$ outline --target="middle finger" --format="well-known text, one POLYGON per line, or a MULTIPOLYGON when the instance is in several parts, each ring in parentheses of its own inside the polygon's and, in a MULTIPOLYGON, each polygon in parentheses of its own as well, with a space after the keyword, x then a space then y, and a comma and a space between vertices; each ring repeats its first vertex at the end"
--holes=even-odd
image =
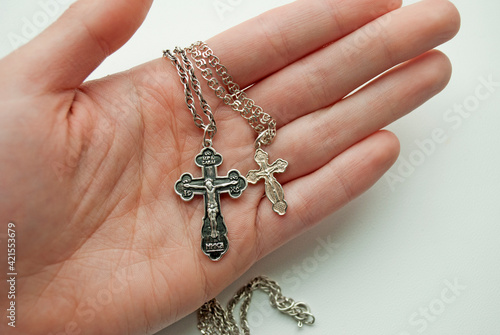
POLYGON ((258 83, 248 90, 248 96, 253 99, 277 120, 279 127, 304 115, 335 103, 357 88, 393 66, 418 56, 452 38, 458 30, 459 17, 454 6, 448 0, 426 0, 391 12, 368 24, 340 40, 290 65, 258 83))

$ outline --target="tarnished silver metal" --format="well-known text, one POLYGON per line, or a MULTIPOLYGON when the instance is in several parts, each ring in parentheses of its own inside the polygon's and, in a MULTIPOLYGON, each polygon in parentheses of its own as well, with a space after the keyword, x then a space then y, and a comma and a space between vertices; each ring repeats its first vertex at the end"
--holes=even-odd
POLYGON ((226 67, 220 63, 219 58, 213 54, 212 49, 204 42, 198 41, 184 50, 193 58, 195 66, 200 70, 203 78, 207 80, 208 86, 214 91, 216 96, 223 100, 225 104, 229 106, 235 111, 239 112, 242 117, 246 119, 252 128, 259 134, 267 130, 267 136, 261 138, 261 145, 270 145, 276 134, 276 121, 251 99, 247 97, 246 93, 240 89, 239 85, 234 82, 226 67), (222 86, 214 76, 211 67, 220 76, 223 84, 227 86, 229 92, 222 86))
POLYGON ((186 104, 193 116, 195 125, 203 130, 203 149, 195 158, 196 165, 202 168, 202 178, 195 178, 189 173, 184 173, 175 185, 175 191, 184 201, 191 201, 195 195, 204 195, 205 212, 202 228, 201 250, 212 260, 217 262, 228 250, 227 228, 221 213, 220 198, 220 193, 228 193, 233 198, 238 198, 247 187, 247 180, 236 170, 230 170, 226 177, 217 176, 217 167, 222 163, 223 157, 212 148, 212 140, 217 130, 214 118, 210 107, 203 97, 199 81, 195 75, 193 67, 184 50, 176 47, 173 52, 179 56, 182 62, 169 50, 164 51, 164 56, 170 59, 176 68, 183 84, 186 104), (195 102, 191 90, 195 92, 204 113, 208 119, 208 124, 204 123, 202 118, 196 111, 195 102))
POLYGON ((269 295, 270 305, 281 312, 290 316, 296 320, 299 327, 314 324, 315 318, 311 312, 307 304, 300 302, 296 302, 292 299, 282 295, 281 289, 277 283, 264 276, 259 276, 252 280, 238 291, 228 303, 226 311, 215 298, 205 303, 198 311, 198 327, 202 334, 207 335, 250 335, 250 329, 247 317, 253 291, 259 289, 265 292, 269 295), (234 317, 234 310, 236 306, 241 300, 240 313, 240 327, 234 317))
POLYGON ((273 163, 269 165, 268 153, 259 148, 256 151, 254 158, 260 168, 259 170, 250 170, 246 176, 248 182, 254 184, 258 182, 259 180, 264 179, 265 185, 265 193, 267 197, 273 204, 273 210, 280 215, 285 215, 288 205, 284 198, 284 192, 281 185, 274 176, 274 173, 283 173, 288 165, 288 162, 282 159, 278 159, 273 163))
POLYGON ((212 145, 212 139, 216 132, 216 127, 214 130, 212 124, 209 124, 205 126, 203 138, 203 146, 206 147, 211 147, 212 145))
POLYGON ((220 193, 228 193, 233 198, 238 198, 247 187, 247 180, 236 170, 230 170, 225 178, 217 175, 217 166, 221 165, 223 160, 222 156, 211 147, 205 147, 195 159, 196 165, 202 168, 202 178, 195 178, 189 173, 184 173, 176 183, 175 188, 176 193, 185 201, 189 201, 193 199, 194 195, 204 195, 205 213, 203 220, 201 247, 203 252, 213 261, 217 261, 227 252, 228 248, 227 229, 221 212, 220 201, 220 193))

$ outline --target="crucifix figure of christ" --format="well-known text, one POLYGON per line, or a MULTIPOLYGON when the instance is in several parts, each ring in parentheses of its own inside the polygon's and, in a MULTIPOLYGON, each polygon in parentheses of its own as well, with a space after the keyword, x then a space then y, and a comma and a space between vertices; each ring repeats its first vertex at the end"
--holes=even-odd
POLYGON ((269 165, 268 160, 268 153, 259 148, 256 151, 254 159, 261 168, 258 170, 250 170, 247 174, 246 178, 250 183, 254 184, 261 179, 264 179, 265 183, 265 192, 268 199, 272 202, 274 211, 280 215, 285 215, 287 208, 287 204, 284 198, 284 192, 281 185, 274 176, 274 173, 283 173, 288 165, 288 162, 282 159, 278 159, 273 163, 269 165))
POLYGON ((195 159, 196 165, 202 168, 202 178, 195 178, 189 173, 184 173, 175 185, 175 191, 186 201, 192 200, 195 194, 204 195, 205 210, 205 214, 203 219, 201 249, 212 260, 217 261, 227 252, 228 248, 227 229, 221 212, 220 201, 220 193, 228 193, 233 198, 238 198, 247 187, 247 180, 236 170, 230 170, 225 177, 217 176, 217 166, 221 165, 223 158, 211 147, 205 147, 195 159))

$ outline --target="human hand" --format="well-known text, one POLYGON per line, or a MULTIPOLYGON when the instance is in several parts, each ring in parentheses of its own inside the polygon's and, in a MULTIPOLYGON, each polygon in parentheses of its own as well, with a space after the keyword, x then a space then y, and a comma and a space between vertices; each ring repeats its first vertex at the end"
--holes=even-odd
MULTIPOLYGON (((169 60, 157 59, 123 73, 81 84, 92 70, 130 37, 143 20, 152 1, 102 1, 80 0, 40 36, 0 61, 0 140, 1 222, 15 221, 17 232, 17 332, 29 334, 121 334, 152 333, 182 318, 230 284, 257 260, 310 227, 369 188, 394 163, 400 147, 394 134, 378 130, 411 111, 445 87, 452 71, 448 60, 442 53, 429 50, 453 37, 459 29, 459 15, 451 3, 443 0, 428 0, 398 10, 399 0, 299 1, 271 11, 206 41, 242 88, 254 84, 247 94, 277 120, 279 130, 275 142, 266 149, 272 158, 282 157, 290 163, 286 173, 279 176, 290 208, 284 217, 276 215, 263 195, 263 185, 250 186, 239 199, 221 200, 231 249, 218 264, 211 261, 199 250, 203 200, 196 198, 186 204, 172 189, 182 172, 200 173, 193 160, 201 148, 201 135, 186 107, 178 75, 169 60), (347 98, 350 92, 399 63, 401 64, 347 98)), ((204 93, 214 111, 218 127, 213 146, 225 157, 219 173, 235 168, 244 173, 255 167, 253 142, 256 136, 247 123, 205 89, 204 93)), ((2 333, 11 329, 2 321, 2 333)), ((158 50, 170 47, 166 41, 158 50)), ((2 311, 8 306, 1 300, 2 311)))

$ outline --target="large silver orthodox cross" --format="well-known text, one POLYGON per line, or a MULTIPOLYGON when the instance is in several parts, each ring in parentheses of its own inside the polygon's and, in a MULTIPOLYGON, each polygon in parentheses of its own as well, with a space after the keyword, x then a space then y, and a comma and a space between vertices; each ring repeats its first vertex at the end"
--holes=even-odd
POLYGON ((247 180, 236 170, 230 170, 225 177, 217 176, 217 166, 221 165, 223 158, 211 147, 205 147, 195 159, 196 165, 202 168, 202 178, 195 178, 189 173, 184 173, 175 185, 175 191, 186 201, 192 200, 195 194, 204 196, 205 208, 205 215, 203 219, 201 247, 203 251, 210 259, 215 261, 220 259, 228 250, 227 228, 221 213, 220 202, 220 193, 228 193, 233 198, 238 198, 247 187, 247 180))
POLYGON ((250 170, 247 174, 246 178, 250 183, 254 184, 261 179, 264 179, 265 183, 265 192, 268 199, 272 202, 274 211, 280 215, 285 215, 287 208, 287 204, 284 198, 284 192, 281 185, 274 176, 274 173, 283 173, 288 165, 288 162, 282 159, 278 159, 269 166, 268 159, 268 153, 259 148, 256 151, 254 159, 261 168, 258 170, 250 170))

